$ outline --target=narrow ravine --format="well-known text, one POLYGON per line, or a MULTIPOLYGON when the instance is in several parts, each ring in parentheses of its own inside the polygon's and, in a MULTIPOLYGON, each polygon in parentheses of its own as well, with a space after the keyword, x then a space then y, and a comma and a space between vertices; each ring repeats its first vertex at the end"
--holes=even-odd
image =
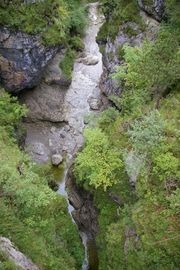
MULTIPOLYGON (((103 107, 102 95, 99 86, 100 80, 103 70, 102 56, 96 41, 96 37, 101 26, 103 24, 104 18, 99 12, 98 8, 99 2, 88 4, 88 10, 89 18, 83 41, 84 43, 84 50, 74 64, 71 85, 67 88, 57 84, 49 84, 48 81, 52 71, 57 70, 59 66, 59 62, 62 57, 62 52, 58 53, 54 59, 50 63, 47 74, 48 78, 44 79, 40 86, 29 92, 22 93, 20 98, 22 102, 26 104, 29 109, 29 113, 25 125, 27 132, 25 147, 34 160, 41 163, 48 161, 53 154, 60 154, 64 160, 64 173, 59 185, 58 193, 66 198, 68 206, 68 211, 74 223, 73 212, 77 211, 72 207, 73 201, 71 198, 71 205, 66 191, 68 172, 76 154, 83 144, 83 132, 86 122, 86 118, 89 113, 98 113, 103 107)), ((97 253, 93 236, 89 236, 89 232, 79 230, 82 241, 85 251, 85 258, 82 266, 82 270, 98 270, 98 262, 97 253)), ((90 209, 85 209, 87 213, 90 209)), ((91 212, 88 217, 91 218, 91 212)))
POLYGON ((67 121, 69 127, 68 136, 65 136, 64 143, 67 147, 67 158, 71 159, 72 157, 78 150, 83 144, 83 130, 85 125, 84 120, 85 116, 89 113, 91 109, 98 111, 101 106, 101 95, 99 87, 99 82, 103 71, 102 60, 102 56, 99 50, 98 44, 96 42, 96 37, 100 27, 102 23, 102 17, 98 13, 98 3, 89 4, 89 25, 86 31, 84 42, 85 48, 82 54, 82 58, 78 58, 75 63, 72 78, 72 83, 65 96, 64 103, 64 119, 66 123, 67 121))
POLYGON ((66 160, 66 166, 63 180, 60 185, 59 190, 60 194, 64 195, 65 182, 68 168, 74 156, 83 144, 83 130, 85 126, 85 117, 93 110, 97 113, 100 109, 102 104, 101 97, 101 93, 99 87, 99 82, 103 71, 102 60, 102 56, 99 50, 98 44, 96 42, 96 36, 103 21, 101 16, 98 13, 98 3, 89 4, 89 25, 86 31, 86 35, 84 39, 84 43, 85 47, 83 54, 83 58, 78 58, 75 63, 72 78, 72 83, 67 92, 65 97, 64 104, 64 110, 65 120, 68 124, 66 128, 68 135, 64 134, 63 143, 64 146, 67 146, 66 151, 67 155, 66 160))
MULTIPOLYGON (((76 209, 69 203, 68 196, 65 189, 68 169, 69 165, 73 159, 73 157, 77 152, 83 143, 83 130, 85 126, 84 122, 85 116, 89 113, 91 109, 98 111, 101 107, 102 103, 101 98, 101 93, 99 87, 99 82, 103 71, 102 58, 96 39, 97 34, 103 22, 103 17, 98 12, 98 3, 89 4, 89 23, 84 40, 85 50, 84 48, 83 57, 76 60, 74 67, 72 79, 72 83, 66 94, 64 103, 65 113, 65 121, 68 122, 70 133, 73 139, 69 139, 69 137, 65 137, 66 141, 65 145, 69 145, 67 160, 63 178, 61 184, 60 182, 58 193, 66 197, 68 205, 68 209, 73 221, 72 212, 76 209), (75 141, 75 145, 71 144, 75 141)), ((85 258, 82 266, 82 270, 94 270, 98 269, 98 263, 96 251, 92 239, 90 240, 85 232, 80 232, 85 251, 85 258), (91 263, 89 261, 91 255, 91 263), (92 259, 92 254, 94 255, 92 259)))

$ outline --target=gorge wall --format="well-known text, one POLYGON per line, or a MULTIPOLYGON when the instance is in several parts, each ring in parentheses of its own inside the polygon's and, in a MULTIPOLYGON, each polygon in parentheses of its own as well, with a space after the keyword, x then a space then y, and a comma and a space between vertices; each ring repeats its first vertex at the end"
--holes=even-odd
POLYGON ((42 73, 50 60, 51 60, 59 48, 55 47, 51 47, 43 45, 41 39, 37 36, 29 35, 20 31, 13 31, 5 27, 0 26, 0 80, 2 85, 10 92, 16 93, 23 89, 32 88, 37 85, 41 81, 42 73))

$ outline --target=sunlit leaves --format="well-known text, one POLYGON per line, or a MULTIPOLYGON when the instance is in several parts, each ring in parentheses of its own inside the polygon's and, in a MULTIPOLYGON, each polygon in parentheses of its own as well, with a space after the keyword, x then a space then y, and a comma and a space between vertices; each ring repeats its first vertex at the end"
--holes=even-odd
POLYGON ((109 187, 118 182, 122 167, 122 162, 119 154, 116 150, 111 148, 108 142, 107 136, 98 128, 94 129, 86 129, 85 134, 86 143, 83 151, 79 153, 76 159, 76 164, 75 168, 78 180, 81 181, 88 181, 88 183, 96 188, 101 187, 105 190, 109 187))
POLYGON ((141 153, 145 153, 149 150, 154 147, 157 147, 160 142, 163 141, 164 137, 164 133, 165 123, 158 111, 154 111, 150 112, 147 116, 142 117, 142 120, 135 120, 128 132, 131 142, 135 149, 141 153))
POLYGON ((20 106, 18 102, 17 103, 17 98, 13 97, 10 97, 10 95, 2 91, 4 90, 0 89, 0 116, 1 114, 0 121, 0 126, 5 126, 10 128, 11 125, 11 127, 16 125, 19 121, 25 114, 27 111, 28 110, 24 107, 26 106, 20 106))

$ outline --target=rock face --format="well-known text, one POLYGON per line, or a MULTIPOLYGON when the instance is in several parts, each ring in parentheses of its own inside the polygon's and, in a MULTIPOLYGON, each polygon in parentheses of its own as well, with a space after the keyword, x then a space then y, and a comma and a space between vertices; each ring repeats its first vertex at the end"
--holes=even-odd
POLYGON ((98 44, 96 42, 96 36, 99 29, 102 24, 102 17, 97 14, 97 3, 90 6, 90 25, 86 30, 86 34, 84 38, 84 49, 81 55, 81 59, 75 60, 72 76, 72 81, 70 85, 67 79, 62 76, 62 72, 59 67, 59 62, 61 61, 64 54, 63 50, 57 53, 55 57, 52 59, 43 73, 42 82, 36 87, 28 91, 21 91, 18 95, 20 101, 28 107, 28 113, 24 125, 27 131, 27 134, 25 142, 25 148, 36 162, 46 162, 53 154, 60 153, 68 159, 71 159, 74 154, 82 146, 83 140, 84 118, 89 114, 92 109, 97 113, 101 108, 105 101, 101 98, 101 91, 99 87, 99 82, 103 71, 102 64, 102 56, 99 50, 98 44), (82 62, 82 59, 86 58, 89 54, 92 58, 87 61, 89 61, 89 65, 82 62))
POLYGON ((24 270, 39 270, 39 268, 29 259, 15 247, 9 239, 4 237, 0 237, 0 251, 2 251, 8 258, 9 259, 14 262, 14 263, 17 267, 21 267, 24 270))
POLYGON ((39 121, 48 122, 58 123, 64 121, 64 116, 63 112, 64 108, 64 98, 69 85, 71 82, 63 75, 61 70, 59 67, 59 63, 65 55, 63 50, 60 52, 56 53, 55 57, 51 60, 43 73, 41 83, 36 87, 28 91, 21 91, 18 96, 21 103, 26 104, 28 109, 27 120, 29 122, 35 122, 39 121))
POLYGON ((145 32, 142 32, 137 24, 132 22, 127 22, 121 25, 114 41, 107 37, 107 40, 99 41, 100 45, 103 46, 103 58, 104 70, 103 75, 101 78, 100 87, 105 95, 108 97, 112 95, 120 95, 122 89, 116 81, 112 79, 112 74, 114 74, 117 66, 122 65, 124 62, 123 56, 123 52, 122 48, 125 43, 131 46, 131 47, 136 46, 141 46, 143 38, 146 38, 150 40, 154 40, 159 29, 159 22, 151 17, 147 16, 146 12, 141 11, 140 14, 146 26, 145 32), (132 29, 132 33, 130 36, 128 33, 128 29, 132 29))
POLYGON ((98 231, 98 223, 97 219, 98 215, 97 209, 94 207, 93 202, 93 198, 91 194, 83 189, 77 186, 72 172, 72 168, 71 168, 68 173, 66 184, 68 194, 68 198, 70 202, 73 206, 75 210, 72 213, 73 218, 78 226, 78 227, 81 232, 85 232, 89 239, 94 239, 98 231))
POLYGON ((152 0, 148 1, 148 4, 147 1, 143 0, 138 0, 138 3, 141 9, 154 18, 159 21, 161 21, 165 15, 165 1, 163 0, 152 0))
POLYGON ((119 57, 120 51, 121 49, 122 51, 122 46, 125 44, 130 44, 130 46, 140 46, 142 39, 143 36, 137 25, 134 23, 128 22, 123 24, 120 28, 115 40, 112 40, 108 38, 106 44, 103 44, 104 48, 103 53, 103 57, 104 71, 103 75, 101 79, 100 86, 106 96, 117 95, 121 94, 121 88, 117 85, 116 81, 112 79, 112 74, 114 74, 117 66, 121 65, 124 61, 123 62, 123 57, 119 57), (136 33, 136 35, 129 37, 129 35, 125 31, 129 28, 133 29, 134 33, 136 33))
POLYGON ((0 27, 0 81, 8 92, 17 92, 23 89, 27 88, 31 88, 37 85, 41 78, 42 72, 49 61, 54 55, 57 51, 57 48, 53 47, 47 47, 42 45, 41 41, 39 37, 26 34, 19 31, 14 32, 4 27, 0 27))
POLYGON ((51 60, 50 64, 48 64, 47 69, 46 67, 44 74, 43 72, 43 76, 44 82, 48 85, 53 85, 51 86, 57 85, 63 88, 67 88, 71 83, 71 80, 66 77, 63 73, 59 66, 60 61, 61 62, 65 55, 65 50, 63 49, 58 53, 57 53, 55 57, 51 60))

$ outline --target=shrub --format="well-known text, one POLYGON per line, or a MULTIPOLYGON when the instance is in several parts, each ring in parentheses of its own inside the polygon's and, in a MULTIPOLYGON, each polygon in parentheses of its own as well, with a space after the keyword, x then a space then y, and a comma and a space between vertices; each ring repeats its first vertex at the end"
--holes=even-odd
POLYGON ((67 78, 67 79, 71 80, 72 78, 72 74, 74 62, 76 54, 74 50, 68 49, 63 59, 60 63, 59 65, 63 73, 67 78))

